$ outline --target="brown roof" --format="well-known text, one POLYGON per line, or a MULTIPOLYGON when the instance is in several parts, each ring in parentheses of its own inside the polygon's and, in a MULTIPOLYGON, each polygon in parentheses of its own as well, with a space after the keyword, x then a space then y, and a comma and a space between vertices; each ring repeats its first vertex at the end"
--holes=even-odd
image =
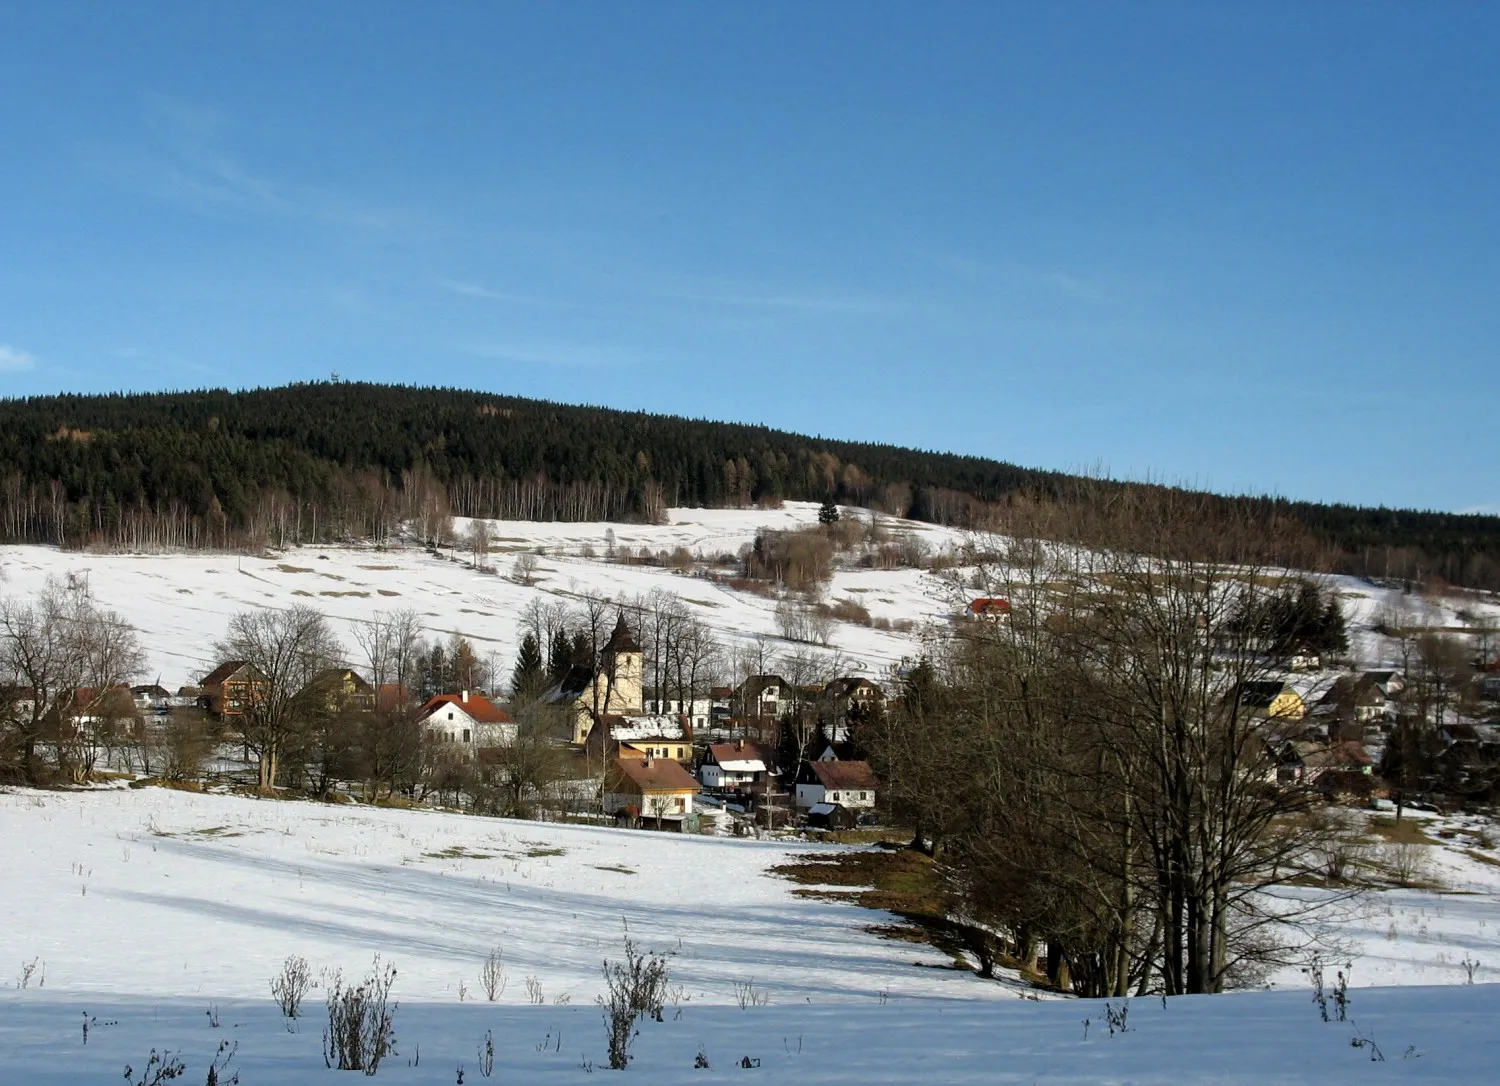
POLYGON ((496 706, 486 697, 478 693, 468 692, 466 701, 462 694, 443 694, 432 697, 421 707, 420 716, 425 719, 444 705, 450 704, 462 710, 477 722, 484 723, 510 723, 511 719, 508 713, 496 706))
POLYGON ((876 786, 876 779, 867 761, 819 761, 806 763, 821 784, 827 789, 854 789, 873 790, 876 786))
POLYGON ((643 794, 647 792, 698 792, 698 782, 676 761, 658 757, 647 759, 615 759, 614 770, 635 784, 643 794))
POLYGON ((209 687, 221 685, 241 670, 249 666, 247 661, 226 661, 205 677, 200 685, 204 687, 209 687))

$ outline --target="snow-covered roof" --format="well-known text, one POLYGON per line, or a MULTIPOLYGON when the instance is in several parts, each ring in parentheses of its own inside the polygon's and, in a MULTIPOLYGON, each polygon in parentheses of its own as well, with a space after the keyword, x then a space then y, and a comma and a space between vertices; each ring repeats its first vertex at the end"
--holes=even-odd
POLYGON ((721 769, 727 772, 743 772, 748 773, 765 772, 767 767, 764 762, 758 759, 744 759, 745 760, 722 761, 718 763, 721 769))
POLYGON ((656 715, 607 716, 611 736, 615 741, 628 742, 650 739, 685 739, 686 735, 680 719, 672 714, 656 715))

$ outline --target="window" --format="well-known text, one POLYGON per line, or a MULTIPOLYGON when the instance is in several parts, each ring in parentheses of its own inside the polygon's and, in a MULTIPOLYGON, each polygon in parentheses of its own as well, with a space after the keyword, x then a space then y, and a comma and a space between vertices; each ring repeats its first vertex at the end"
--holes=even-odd
POLYGON ((471 741, 471 733, 470 729, 464 729, 462 733, 462 738, 463 742, 468 743, 471 741))

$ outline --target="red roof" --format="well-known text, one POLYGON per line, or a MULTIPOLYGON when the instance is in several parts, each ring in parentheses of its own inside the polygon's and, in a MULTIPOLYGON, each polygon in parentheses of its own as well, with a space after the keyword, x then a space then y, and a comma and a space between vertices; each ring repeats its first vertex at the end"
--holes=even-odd
POLYGON ((973 600, 968 607, 969 612, 976 615, 1007 615, 1011 613, 1011 605, 1007 599, 999 598, 989 598, 981 597, 973 600))
POLYGON ((420 716, 425 719, 444 705, 451 705, 461 710, 479 723, 510 723, 511 719, 508 713, 493 704, 487 697, 473 691, 465 694, 443 694, 432 697, 421 707, 420 716))

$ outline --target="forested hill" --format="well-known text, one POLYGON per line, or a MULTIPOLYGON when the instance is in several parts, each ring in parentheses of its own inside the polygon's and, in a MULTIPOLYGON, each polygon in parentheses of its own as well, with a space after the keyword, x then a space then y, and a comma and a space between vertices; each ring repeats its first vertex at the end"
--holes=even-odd
MULTIPOLYGON (((982 458, 808 437, 761 427, 565 405, 468 391, 317 382, 272 389, 0 400, 0 539, 79 545, 162 546, 238 546, 333 538, 380 538, 396 522, 408 519, 430 534, 451 514, 546 520, 652 519, 672 504, 709 506, 824 498, 950 525, 987 522, 1021 494, 1029 503, 1070 500, 1077 479, 982 458)), ((1203 508, 1255 507, 1263 516, 1296 523, 1335 567, 1347 572, 1402 577, 1432 575, 1481 587, 1500 587, 1500 518, 1245 499, 1222 499, 1203 508)))

